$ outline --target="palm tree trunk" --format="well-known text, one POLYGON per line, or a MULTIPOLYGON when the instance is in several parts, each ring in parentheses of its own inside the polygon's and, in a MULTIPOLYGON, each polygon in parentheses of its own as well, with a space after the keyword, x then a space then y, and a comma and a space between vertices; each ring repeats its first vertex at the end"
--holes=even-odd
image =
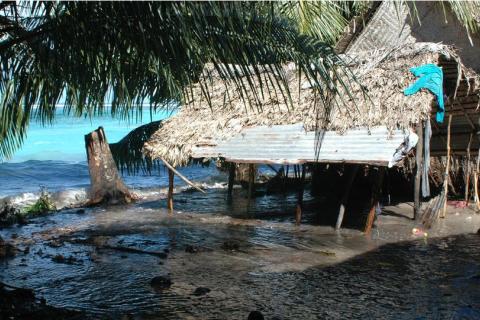
POLYGON ((120 204, 131 203, 136 197, 130 192, 124 183, 119 174, 111 153, 103 128, 101 127, 85 136, 85 143, 89 168, 91 184, 89 205, 106 204, 120 204))

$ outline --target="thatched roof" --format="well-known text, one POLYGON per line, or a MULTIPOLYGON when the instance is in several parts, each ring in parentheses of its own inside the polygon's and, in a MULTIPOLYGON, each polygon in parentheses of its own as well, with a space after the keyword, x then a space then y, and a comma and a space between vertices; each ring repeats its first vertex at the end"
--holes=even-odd
MULTIPOLYGON (((298 72, 288 65, 285 69, 293 102, 293 111, 280 94, 275 94, 272 87, 261 99, 261 106, 246 104, 238 92, 224 79, 216 79, 211 90, 211 105, 207 101, 199 87, 194 87, 192 92, 195 99, 185 104, 177 114, 164 122, 162 126, 144 146, 145 154, 154 159, 162 158, 175 166, 186 165, 191 159, 193 146, 214 146, 220 141, 230 139, 244 128, 262 125, 274 125, 302 123, 307 131, 315 130, 318 120, 325 117, 319 98, 304 80, 300 90, 299 85, 298 72)), ((322 128, 328 130, 344 131, 351 128, 385 126, 391 130, 399 128, 407 128, 413 124, 428 117, 431 111, 434 96, 427 92, 420 92, 412 96, 405 96, 402 91, 416 80, 409 71, 410 67, 430 63, 438 64, 440 58, 460 63, 452 48, 437 44, 427 43, 410 45, 392 50, 360 53, 353 57, 347 58, 360 84, 364 86, 369 98, 364 99, 364 93, 358 84, 353 84, 352 99, 346 95, 342 95, 346 105, 333 108, 329 121, 322 123, 322 128)))

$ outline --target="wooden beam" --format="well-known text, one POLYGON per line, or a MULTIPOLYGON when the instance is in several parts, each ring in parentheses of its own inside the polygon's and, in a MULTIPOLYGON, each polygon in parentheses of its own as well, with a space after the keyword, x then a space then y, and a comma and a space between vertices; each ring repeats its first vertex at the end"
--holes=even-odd
POLYGON ((303 206, 304 186, 306 172, 306 168, 305 165, 302 165, 302 169, 300 181, 300 188, 298 194, 296 210, 295 217, 296 224, 299 225, 301 222, 302 212, 303 206))
POLYGON ((165 159, 161 158, 159 159, 162 160, 165 166, 174 173, 181 179, 189 185, 195 189, 203 193, 207 193, 204 190, 197 186, 192 182, 184 176, 177 171, 173 166, 168 163, 165 159))
POLYGON ((415 171, 416 169, 414 184, 414 210, 413 219, 418 220, 420 215, 421 199, 421 179, 423 167, 423 146, 424 142, 423 127, 423 121, 418 124, 416 133, 419 138, 416 148, 416 164, 415 171))
POLYGON ((167 206, 168 210, 172 211, 173 209, 173 198, 174 180, 174 172, 170 169, 168 169, 169 184, 168 188, 167 201, 167 206))
POLYGON ((345 211, 351 188, 357 174, 358 170, 360 166, 358 165, 354 165, 351 170, 350 173, 347 183, 345 187, 345 191, 341 199, 339 211, 336 223, 335 230, 339 230, 343 221, 345 211))
POLYGON ((440 217, 443 218, 445 217, 447 209, 448 193, 449 176, 450 166, 450 145, 451 135, 450 137, 451 131, 451 125, 452 115, 449 115, 448 122, 447 144, 447 161, 445 173, 444 184, 444 189, 445 197, 443 209, 441 214, 440 217))
POLYGON ((375 212, 379 202, 379 197, 380 197, 383 180, 385 169, 384 167, 379 167, 378 170, 376 178, 375 176, 375 181, 372 187, 372 191, 371 202, 370 210, 368 215, 364 230, 364 232, 366 235, 370 234, 373 225, 375 214, 375 212))

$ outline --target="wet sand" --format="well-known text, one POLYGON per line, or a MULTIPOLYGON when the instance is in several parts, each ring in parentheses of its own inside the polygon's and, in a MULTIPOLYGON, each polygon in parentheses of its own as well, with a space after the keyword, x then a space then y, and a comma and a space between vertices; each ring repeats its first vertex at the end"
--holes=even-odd
POLYGON ((0 235, 22 250, 29 250, 1 263, 0 280, 19 287, 31 288, 53 306, 83 311, 93 318, 98 316, 116 318, 131 314, 140 319, 245 319, 251 310, 260 310, 270 319, 356 318, 369 315, 362 311, 367 299, 383 296, 387 301, 372 306, 371 317, 402 318, 408 319, 417 316, 430 316, 437 312, 441 315, 457 312, 460 302, 468 300, 473 311, 477 312, 480 293, 478 288, 468 292, 470 298, 463 297, 452 285, 448 274, 457 273, 462 285, 470 286, 479 274, 480 256, 472 250, 480 241, 475 233, 480 227, 480 216, 471 210, 450 208, 446 218, 439 220, 426 236, 412 234, 412 229, 417 226, 410 218, 413 211, 409 203, 384 208, 384 213, 378 217, 371 235, 367 236, 358 230, 344 229, 338 232, 331 227, 306 224, 295 226, 290 220, 242 219, 219 214, 203 214, 181 211, 170 213, 149 203, 140 203, 135 206, 88 209, 84 214, 73 210, 35 219, 30 225, 0 230, 0 235), (150 280, 157 276, 167 277, 173 283, 167 288, 157 291, 150 286, 150 280), (429 273, 431 268, 438 272, 440 281, 416 283, 429 273), (407 301, 418 299, 422 307, 418 311, 405 304, 404 294, 409 294, 407 301), (434 294, 432 286, 445 286, 446 296, 434 294), (457 266, 457 259, 464 259, 464 266, 472 266, 466 271, 457 266), (198 287, 209 288, 209 292, 196 296, 195 291, 198 287), (431 309, 441 301, 447 309, 438 311, 431 309), (408 283, 413 292, 398 287, 408 283))

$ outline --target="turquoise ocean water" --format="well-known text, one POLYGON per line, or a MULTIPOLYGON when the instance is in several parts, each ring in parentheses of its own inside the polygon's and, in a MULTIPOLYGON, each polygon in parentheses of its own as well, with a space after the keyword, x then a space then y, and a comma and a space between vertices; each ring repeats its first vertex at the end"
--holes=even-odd
MULTIPOLYGON (((12 158, 0 164, 0 199, 8 196, 16 198, 16 202, 32 200, 37 196, 41 187, 46 187, 48 191, 55 193, 70 191, 70 196, 78 196, 78 192, 84 194, 90 183, 84 142, 84 136, 100 126, 104 127, 109 142, 117 142, 132 130, 141 125, 153 121, 165 119, 172 115, 172 112, 161 112, 153 114, 152 119, 148 109, 143 112, 141 121, 134 118, 127 120, 123 120, 105 116, 91 118, 81 118, 63 115, 63 109, 59 108, 53 124, 45 126, 35 121, 30 122, 27 137, 23 145, 12 158)), ((165 175, 160 171, 151 176, 140 173, 136 176, 124 176, 125 181, 133 188, 147 188, 164 184, 165 175)))
POLYGON ((107 139, 111 143, 118 141, 132 130, 141 125, 149 122, 167 118, 173 113, 165 111, 153 114, 151 119, 149 110, 144 110, 140 121, 133 116, 130 120, 114 118, 110 116, 105 116, 88 118, 82 117, 82 118, 64 115, 62 108, 58 108, 55 120, 52 125, 43 125, 34 120, 30 124, 26 139, 21 149, 16 152, 13 158, 6 162, 17 163, 32 160, 38 160, 43 161, 47 160, 64 161, 84 161, 86 157, 84 143, 84 135, 85 135, 101 126, 103 126, 107 135, 107 139))

